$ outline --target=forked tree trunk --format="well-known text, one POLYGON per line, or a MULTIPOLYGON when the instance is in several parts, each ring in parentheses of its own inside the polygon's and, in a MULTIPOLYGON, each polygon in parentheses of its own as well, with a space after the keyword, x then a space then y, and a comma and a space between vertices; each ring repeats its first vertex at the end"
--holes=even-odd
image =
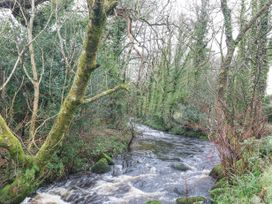
POLYGON ((101 41, 102 32, 105 26, 107 13, 115 7, 118 2, 114 0, 88 0, 89 16, 89 20, 86 37, 84 43, 83 49, 80 56, 74 81, 70 90, 62 106, 51 130, 41 148, 35 156, 30 156, 24 153, 21 143, 7 126, 3 118, 0 115, 0 146, 7 149, 14 160, 18 159, 23 171, 17 176, 13 182, 0 190, 0 204, 15 204, 20 202, 28 195, 37 189, 43 182, 46 177, 50 175, 50 171, 47 167, 47 165, 51 160, 52 155, 59 149, 72 121, 74 113, 81 104, 91 102, 97 99, 120 89, 127 88, 123 85, 118 86, 90 99, 85 99, 85 93, 91 74, 98 66, 96 62, 96 56, 100 39, 101 41))

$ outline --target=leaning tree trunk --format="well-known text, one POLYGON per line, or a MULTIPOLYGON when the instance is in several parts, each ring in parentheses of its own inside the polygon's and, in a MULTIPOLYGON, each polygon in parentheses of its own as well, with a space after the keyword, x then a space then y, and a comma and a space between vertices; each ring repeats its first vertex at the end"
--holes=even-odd
POLYGON ((47 166, 51 161, 52 156, 59 148, 68 131, 70 123, 72 122, 73 116, 79 106, 83 104, 95 101, 99 98, 114 92, 119 89, 123 89, 127 86, 120 85, 112 89, 110 89, 92 98, 85 99, 85 92, 92 72, 99 67, 96 62, 96 56, 99 44, 106 21, 106 16, 116 5, 118 1, 112 0, 88 0, 89 16, 89 20, 86 37, 84 43, 83 49, 80 56, 74 81, 68 94, 62 106, 51 130, 41 148, 35 156, 27 155, 24 151, 20 142, 8 127, 4 119, 0 116, 0 146, 8 150, 13 159, 18 161, 23 170, 15 179, 12 183, 0 189, 0 203, 7 204, 13 204, 21 202, 25 197, 37 189, 50 174, 47 166))

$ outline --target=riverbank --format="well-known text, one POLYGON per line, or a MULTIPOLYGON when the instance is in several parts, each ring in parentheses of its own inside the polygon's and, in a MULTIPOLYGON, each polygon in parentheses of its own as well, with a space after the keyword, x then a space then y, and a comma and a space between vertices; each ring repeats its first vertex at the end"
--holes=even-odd
MULTIPOLYGON (((84 174, 84 172, 88 172, 94 164, 97 161, 101 154, 105 153, 111 157, 121 154, 127 151, 127 148, 132 136, 130 130, 127 128, 119 129, 111 129, 104 126, 92 129, 92 131, 87 134, 69 135, 62 146, 62 147, 58 153, 52 156, 54 162, 47 166, 50 170, 54 171, 54 177, 49 178, 45 183, 50 183, 57 180, 62 180, 66 178, 70 175, 77 174, 84 174)), ((9 182, 16 174, 19 169, 12 165, 8 165, 9 163, 5 160, 0 158, 0 188, 9 182)), ((6 153, 1 151, 0 151, 0 153, 6 153)))
POLYGON ((69 137, 63 146, 64 147, 59 158, 62 158, 62 161, 65 168, 65 172, 64 176, 81 172, 85 172, 90 170, 93 165, 98 161, 102 154, 105 154, 111 157, 114 157, 127 151, 128 149, 128 145, 132 137, 131 132, 128 128, 119 129, 109 129, 111 128, 100 126, 102 127, 94 128, 87 134, 82 134, 78 137, 74 138, 69 137))
POLYGON ((243 154, 247 162, 246 166, 236 165, 239 167, 236 172, 231 178, 227 179, 223 177, 219 178, 213 189, 210 193, 214 204, 226 204, 230 203, 249 204, 249 203, 256 204, 263 204, 272 202, 272 142, 272 136, 270 136, 265 138, 257 140, 255 139, 246 141, 243 146, 244 150, 243 154))

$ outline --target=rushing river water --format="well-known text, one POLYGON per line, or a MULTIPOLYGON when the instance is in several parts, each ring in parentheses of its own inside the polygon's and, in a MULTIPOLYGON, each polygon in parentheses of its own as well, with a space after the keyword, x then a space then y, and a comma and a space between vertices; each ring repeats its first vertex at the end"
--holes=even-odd
POLYGON ((159 200, 164 204, 174 204, 177 197, 192 196, 202 196, 209 197, 208 192, 214 183, 213 179, 209 177, 209 173, 213 166, 219 162, 219 158, 214 146, 207 141, 189 138, 173 135, 158 131, 142 125, 137 125, 136 128, 138 133, 132 143, 130 152, 115 159, 115 164, 112 168, 111 172, 101 175, 91 174, 82 176, 73 176, 68 180, 61 182, 39 189, 36 195, 32 198, 27 198, 22 204, 84 204, 143 204, 147 201, 152 200, 159 200))

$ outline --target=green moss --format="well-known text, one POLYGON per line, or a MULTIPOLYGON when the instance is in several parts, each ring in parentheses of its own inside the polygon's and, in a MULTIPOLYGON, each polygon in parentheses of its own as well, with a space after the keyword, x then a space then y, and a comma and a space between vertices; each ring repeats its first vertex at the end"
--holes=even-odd
POLYGON ((104 153, 102 153, 100 157, 100 159, 105 158, 107 161, 109 165, 114 165, 114 162, 110 156, 104 153))
POLYGON ((204 197, 198 196, 200 197, 194 197, 182 198, 178 198, 176 201, 177 204, 192 204, 204 202, 206 201, 206 198, 204 197))
POLYGON ((0 147, 6 148, 9 152, 11 157, 15 160, 16 160, 20 163, 23 164, 27 158, 26 154, 25 154, 22 146, 20 141, 17 138, 12 132, 8 126, 6 122, 2 116, 0 114, 0 147))
POLYGON ((222 165, 218 164, 220 165, 216 165, 212 170, 209 175, 213 178, 217 180, 224 178, 224 171, 222 165))
POLYGON ((97 162, 95 164, 92 168, 91 171, 94 173, 101 174, 109 172, 111 168, 110 167, 108 164, 108 161, 104 158, 101 159, 97 162))
POLYGON ((28 195, 37 189, 43 181, 39 178, 37 178, 37 175, 39 171, 37 167, 33 166, 33 168, 27 169, 23 172, 17 176, 13 183, 10 184, 5 186, 4 188, 0 189, 0 203, 3 204, 12 204, 19 203, 28 195))
POLYGON ((153 201, 149 201, 144 204, 161 204, 161 202, 157 200, 151 200, 153 201))

